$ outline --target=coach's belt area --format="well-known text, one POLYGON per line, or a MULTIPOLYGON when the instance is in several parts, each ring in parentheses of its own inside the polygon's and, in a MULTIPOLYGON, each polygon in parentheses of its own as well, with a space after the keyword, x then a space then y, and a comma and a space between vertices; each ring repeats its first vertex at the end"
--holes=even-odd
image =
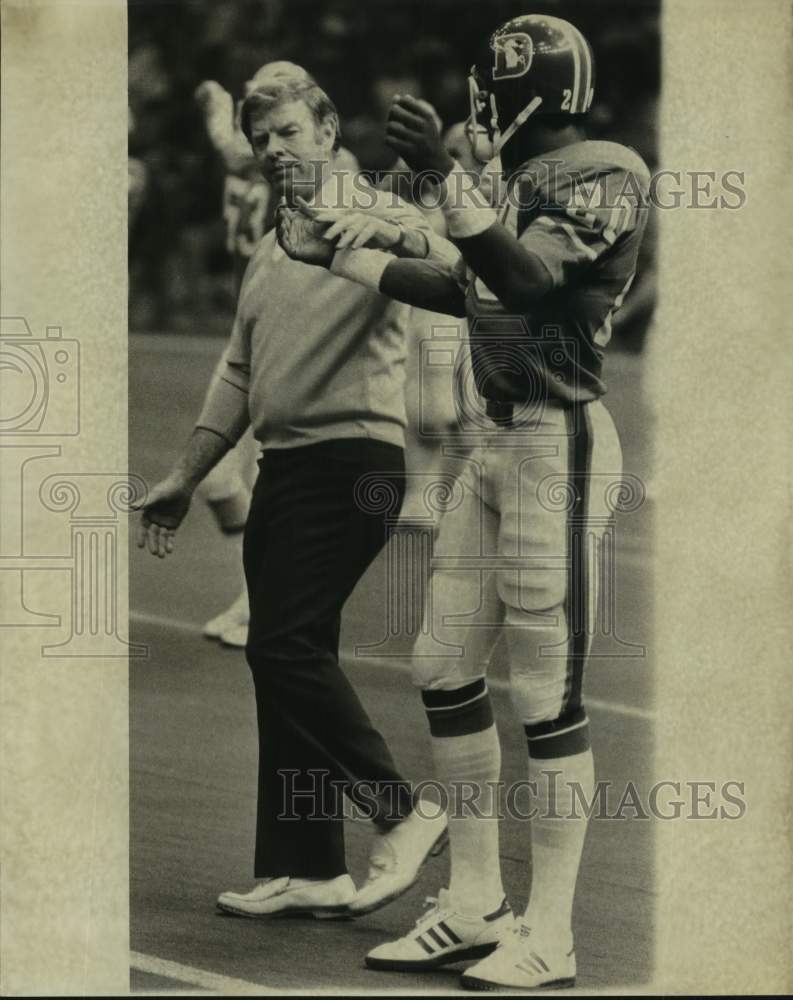
POLYGON ((514 404, 490 400, 486 400, 486 415, 498 426, 509 427, 513 427, 514 404))

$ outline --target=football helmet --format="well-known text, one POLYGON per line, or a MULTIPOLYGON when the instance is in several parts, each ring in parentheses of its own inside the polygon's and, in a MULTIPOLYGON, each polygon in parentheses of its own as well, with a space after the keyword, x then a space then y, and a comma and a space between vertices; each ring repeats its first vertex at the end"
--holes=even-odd
POLYGON ((481 57, 472 68, 469 76, 471 133, 477 158, 496 155, 530 116, 582 115, 588 111, 594 96, 594 61, 591 47, 580 31, 570 23, 554 16, 534 14, 516 17, 499 27, 490 37, 481 57), (482 123, 492 144, 492 150, 482 149, 488 145, 482 141, 482 123))

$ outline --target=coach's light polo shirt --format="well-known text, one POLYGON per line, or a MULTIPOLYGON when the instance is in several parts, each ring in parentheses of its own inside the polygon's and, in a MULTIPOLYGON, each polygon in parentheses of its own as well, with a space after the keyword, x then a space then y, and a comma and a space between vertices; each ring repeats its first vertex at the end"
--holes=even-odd
MULTIPOLYGON (((274 230, 263 237, 250 261, 242 285, 230 341, 218 368, 197 425, 215 431, 235 444, 250 419, 254 435, 264 448, 292 448, 332 439, 364 437, 404 446, 405 409, 404 398, 405 335, 410 307, 320 267, 291 260, 279 246, 274 230)), ((332 173, 316 200, 324 206, 353 205, 356 193, 389 209, 389 217, 430 234, 430 227, 418 211, 389 194, 374 190, 361 175, 332 173)))

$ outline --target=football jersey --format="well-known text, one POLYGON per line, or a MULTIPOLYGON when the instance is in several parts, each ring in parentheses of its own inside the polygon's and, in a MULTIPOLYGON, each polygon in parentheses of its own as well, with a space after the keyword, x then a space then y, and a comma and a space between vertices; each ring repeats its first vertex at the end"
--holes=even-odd
POLYGON ((233 259, 235 298, 238 294, 244 273, 249 260, 266 231, 272 227, 274 208, 271 204, 271 188, 262 178, 254 166, 251 170, 241 173, 230 173, 226 176, 223 195, 223 215, 226 226, 226 246, 233 259))
POLYGON ((649 171, 636 152, 613 142, 581 141, 528 161, 507 179, 493 184, 492 202, 502 225, 542 262, 552 280, 552 289, 524 315, 511 314, 481 280, 468 270, 465 284, 471 358, 477 389, 484 399, 520 403, 549 394, 571 403, 593 400, 607 391, 601 378, 603 351, 610 338, 612 318, 627 293, 635 273, 638 250, 647 220, 649 171))

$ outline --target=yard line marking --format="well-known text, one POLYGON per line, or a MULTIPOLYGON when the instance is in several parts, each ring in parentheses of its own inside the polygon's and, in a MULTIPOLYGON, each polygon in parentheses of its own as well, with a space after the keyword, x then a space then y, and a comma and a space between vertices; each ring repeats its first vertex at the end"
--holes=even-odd
MULTIPOLYGON (((652 722, 656 721, 657 715, 655 711, 634 706, 591 697, 586 697, 585 702, 587 708, 625 717, 640 719, 652 722)), ((204 630, 200 624, 147 613, 130 611, 129 615, 130 621, 183 631, 193 634, 202 635, 204 630)), ((382 667, 386 662, 390 669, 407 674, 411 673, 410 663, 398 658, 379 657, 341 656, 345 666, 382 667)), ((509 681, 503 678, 493 677, 486 680, 490 689, 508 693, 510 688, 509 681)))
POLYGON ((137 952, 133 951, 130 954, 130 964, 132 969, 154 975, 177 980, 215 993, 229 995, 283 995, 283 990, 268 988, 263 985, 231 977, 137 952))

